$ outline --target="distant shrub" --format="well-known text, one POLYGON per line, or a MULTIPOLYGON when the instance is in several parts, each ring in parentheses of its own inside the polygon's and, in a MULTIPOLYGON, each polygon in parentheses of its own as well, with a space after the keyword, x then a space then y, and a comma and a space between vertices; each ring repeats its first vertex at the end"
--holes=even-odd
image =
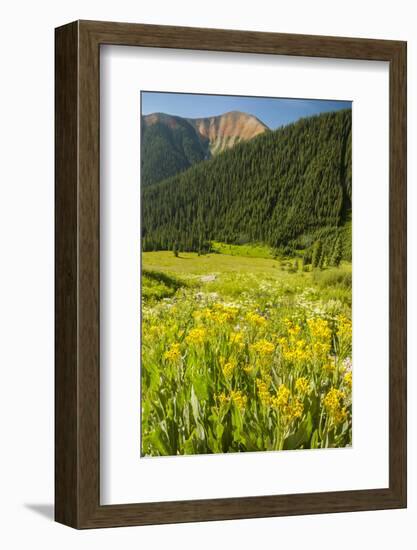
POLYGON ((346 289, 351 289, 352 285, 352 274, 349 272, 331 270, 329 271, 315 271, 313 274, 313 281, 318 284, 321 288, 332 287, 338 287, 346 289))

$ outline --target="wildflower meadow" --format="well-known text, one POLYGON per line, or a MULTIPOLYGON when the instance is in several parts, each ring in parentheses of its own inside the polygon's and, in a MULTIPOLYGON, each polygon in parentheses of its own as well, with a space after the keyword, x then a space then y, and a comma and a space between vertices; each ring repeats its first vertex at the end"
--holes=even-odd
POLYGON ((140 165, 141 294, 141 455, 149 457, 223 453, 278 451, 348 447, 352 442, 352 101, 141 91, 140 165))
POLYGON ((352 444, 352 370, 351 265, 347 263, 325 269, 300 269, 298 260, 287 262, 269 257, 251 257, 245 249, 240 257, 235 246, 234 255, 219 253, 200 256, 195 253, 143 252, 141 362, 141 451, 144 456, 178 455, 346 447, 352 444))

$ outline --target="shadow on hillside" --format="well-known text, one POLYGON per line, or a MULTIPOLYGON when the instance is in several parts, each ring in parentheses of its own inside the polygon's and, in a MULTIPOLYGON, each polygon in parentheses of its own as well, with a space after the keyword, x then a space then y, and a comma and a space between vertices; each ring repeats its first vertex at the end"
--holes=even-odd
POLYGON ((142 271, 142 275, 153 281, 164 284, 167 287, 174 290, 178 290, 180 288, 185 286, 184 282, 183 282, 176 278, 167 274, 162 272, 143 269, 142 271))

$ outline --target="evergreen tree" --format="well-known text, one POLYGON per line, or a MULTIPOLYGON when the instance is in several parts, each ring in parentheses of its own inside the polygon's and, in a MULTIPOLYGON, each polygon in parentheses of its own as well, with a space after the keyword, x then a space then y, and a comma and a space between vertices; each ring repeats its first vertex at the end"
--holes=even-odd
POLYGON ((340 237, 338 237, 335 243, 333 254, 332 256, 331 263, 334 266, 339 267, 340 264, 342 259, 342 245, 340 237))
POLYGON ((319 240, 317 241, 316 241, 313 247, 312 258, 312 267, 314 268, 319 267, 320 261, 321 261, 323 256, 322 249, 322 244, 320 240, 319 240))

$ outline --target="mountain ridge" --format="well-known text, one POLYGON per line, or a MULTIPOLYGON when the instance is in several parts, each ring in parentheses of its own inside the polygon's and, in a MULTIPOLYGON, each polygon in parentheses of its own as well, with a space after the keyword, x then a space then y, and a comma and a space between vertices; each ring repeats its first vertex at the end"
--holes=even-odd
POLYGON ((142 175, 142 185, 145 186, 175 175, 188 169, 194 164, 213 157, 243 141, 248 141, 269 130, 267 126, 255 116, 241 111, 229 111, 223 114, 207 117, 187 118, 162 112, 158 112, 142 115, 142 153, 141 157, 142 175))

